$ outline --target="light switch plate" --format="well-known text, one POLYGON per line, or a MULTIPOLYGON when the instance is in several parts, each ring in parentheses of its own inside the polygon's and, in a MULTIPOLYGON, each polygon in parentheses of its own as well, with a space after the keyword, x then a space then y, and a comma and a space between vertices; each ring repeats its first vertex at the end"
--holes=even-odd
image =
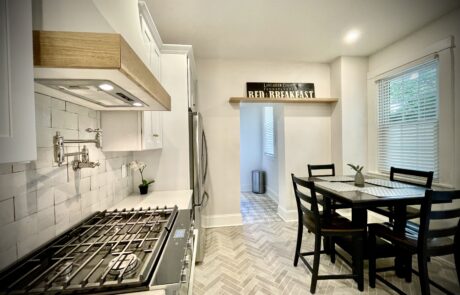
POLYGON ((126 164, 122 164, 121 169, 122 178, 128 177, 127 176, 127 166, 126 164))

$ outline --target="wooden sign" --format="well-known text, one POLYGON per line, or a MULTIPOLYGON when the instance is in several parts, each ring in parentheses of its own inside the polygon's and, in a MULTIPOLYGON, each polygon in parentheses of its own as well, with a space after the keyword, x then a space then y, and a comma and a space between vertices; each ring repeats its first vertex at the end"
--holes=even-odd
POLYGON ((315 98, 315 94, 314 83, 273 83, 251 82, 247 82, 247 97, 252 98, 315 98))

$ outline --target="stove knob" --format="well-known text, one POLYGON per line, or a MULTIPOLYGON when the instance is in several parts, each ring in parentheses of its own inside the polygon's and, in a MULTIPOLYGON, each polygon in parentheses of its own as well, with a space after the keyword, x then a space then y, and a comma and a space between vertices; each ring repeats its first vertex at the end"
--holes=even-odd
POLYGON ((192 249, 192 241, 188 241, 187 244, 187 249, 192 249))
POLYGON ((184 268, 188 268, 190 264, 189 260, 185 260, 183 264, 184 266, 184 268))
POLYGON ((186 283, 187 281, 187 273, 185 269, 181 271, 181 282, 186 283))

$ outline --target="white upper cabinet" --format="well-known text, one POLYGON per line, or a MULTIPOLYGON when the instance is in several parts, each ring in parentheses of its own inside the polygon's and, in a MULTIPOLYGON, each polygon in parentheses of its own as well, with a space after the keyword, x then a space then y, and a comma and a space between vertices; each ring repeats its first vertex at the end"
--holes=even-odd
POLYGON ((33 63, 31 0, 0 0, 0 163, 28 161, 36 159, 36 141, 33 63))
POLYGON ((161 112, 145 112, 103 111, 101 114, 101 126, 103 130, 103 151, 138 151, 158 149, 162 148, 163 141, 161 112))
POLYGON ((142 146, 144 150, 157 149, 162 148, 163 142, 163 134, 162 117, 162 113, 157 111, 153 111, 149 112, 143 112, 143 122, 142 139, 143 141, 142 146))

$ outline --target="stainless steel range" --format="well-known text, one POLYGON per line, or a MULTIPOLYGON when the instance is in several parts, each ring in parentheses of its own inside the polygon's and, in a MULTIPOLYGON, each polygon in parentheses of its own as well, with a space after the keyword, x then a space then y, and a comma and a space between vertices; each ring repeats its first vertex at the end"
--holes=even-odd
POLYGON ((80 224, 5 270, 0 275, 0 294, 116 294, 152 290, 164 290, 166 294, 186 294, 190 292, 189 280, 194 264, 193 246, 194 236, 192 227, 190 210, 179 210, 175 208, 163 208, 97 212, 80 224))

